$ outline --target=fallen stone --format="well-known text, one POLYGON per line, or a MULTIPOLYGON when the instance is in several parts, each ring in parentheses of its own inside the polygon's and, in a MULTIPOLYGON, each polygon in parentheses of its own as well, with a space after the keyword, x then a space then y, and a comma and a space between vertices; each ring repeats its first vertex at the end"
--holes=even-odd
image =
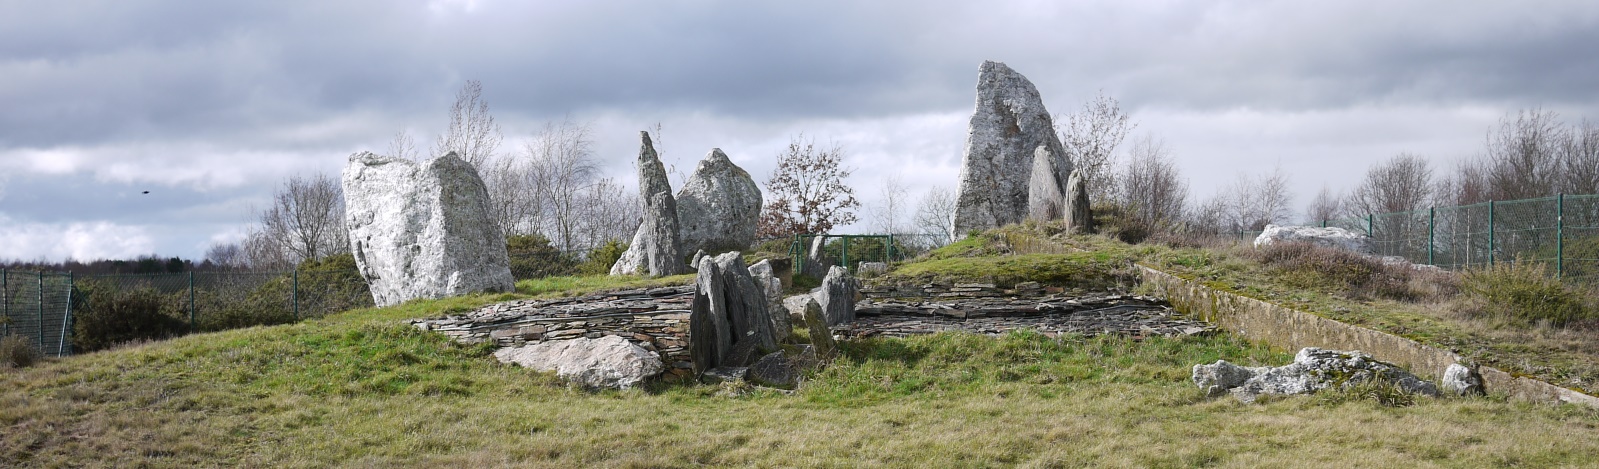
POLYGON ((699 165, 676 195, 678 221, 681 232, 681 247, 684 252, 703 250, 710 252, 747 249, 753 243, 763 197, 758 186, 747 172, 733 163, 721 149, 715 147, 699 165))
POLYGON ((778 351, 766 355, 755 361, 748 369, 746 379, 755 385, 784 389, 792 389, 796 387, 801 373, 799 365, 782 351, 778 351))
POLYGON ((1299 241, 1361 254, 1371 254, 1374 250, 1371 238, 1363 233, 1336 227, 1285 226, 1267 225, 1262 232, 1254 241, 1254 246, 1258 248, 1278 243, 1299 241))
POLYGON ((749 367, 719 367, 706 370, 700 374, 701 383, 710 384, 731 383, 744 381, 748 375, 749 371, 749 367))
POLYGON ((1407 393, 1438 397, 1438 389, 1434 384, 1421 379, 1396 366, 1378 361, 1359 351, 1347 352, 1308 347, 1298 352, 1293 363, 1281 367, 1245 368, 1221 361, 1211 365, 1194 367, 1193 381, 1210 395, 1216 395, 1227 384, 1235 382, 1237 377, 1247 373, 1247 379, 1226 391, 1242 402, 1254 402, 1258 396, 1264 394, 1285 395, 1313 393, 1331 387, 1346 388, 1377 380, 1392 384, 1407 393))
POLYGON ((495 352, 497 360, 545 372, 554 371, 559 377, 588 388, 605 388, 626 389, 663 372, 664 366, 658 355, 617 336, 604 336, 595 339, 583 338, 544 342, 518 347, 504 347, 495 352))
POLYGON ((954 234, 962 237, 972 230, 983 230, 1023 221, 1029 209, 1029 183, 1037 150, 1042 146, 1056 162, 1055 172, 1063 176, 1073 169, 1064 149, 1056 136, 1050 116, 1036 88, 1028 79, 1002 63, 985 60, 979 71, 974 112, 970 120, 960 174, 955 213, 952 222, 954 234))
POLYGON ((419 298, 441 298, 479 292, 504 292, 514 290, 504 237, 490 215, 488 191, 473 166, 451 153, 419 165, 411 161, 364 152, 350 156, 342 178, 350 242, 355 261, 378 306, 388 306, 419 298))
POLYGON ((662 276, 682 274, 688 270, 683 261, 676 201, 672 194, 667 174, 654 148, 647 132, 641 132, 642 143, 637 163, 639 176, 639 197, 644 203, 643 218, 628 248, 611 268, 610 275, 641 275, 662 276))

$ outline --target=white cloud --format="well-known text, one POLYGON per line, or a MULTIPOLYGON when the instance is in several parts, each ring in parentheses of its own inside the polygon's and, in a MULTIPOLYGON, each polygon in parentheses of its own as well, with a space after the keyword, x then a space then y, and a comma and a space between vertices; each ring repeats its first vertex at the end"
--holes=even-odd
POLYGON ((49 224, 43 223, 17 223, 0 213, 0 260, 27 260, 44 259, 51 260, 74 259, 79 260, 124 259, 154 253, 154 241, 143 226, 121 225, 102 221, 49 224))

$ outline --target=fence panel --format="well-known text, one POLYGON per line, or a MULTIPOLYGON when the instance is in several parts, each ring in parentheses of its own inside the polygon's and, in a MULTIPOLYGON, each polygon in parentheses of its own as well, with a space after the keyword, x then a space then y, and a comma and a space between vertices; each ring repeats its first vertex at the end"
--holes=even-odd
POLYGON ((0 321, 4 324, 0 327, 6 335, 14 335, 28 340, 47 356, 63 356, 72 354, 70 332, 71 274, 58 272, 20 271, 0 270, 0 321))

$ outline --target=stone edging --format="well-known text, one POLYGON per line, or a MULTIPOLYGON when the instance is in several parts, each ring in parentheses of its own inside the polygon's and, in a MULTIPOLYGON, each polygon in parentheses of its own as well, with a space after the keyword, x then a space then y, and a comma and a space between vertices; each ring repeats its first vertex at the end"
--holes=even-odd
MULTIPOLYGON (((1249 340, 1291 350, 1310 347, 1344 350, 1360 350, 1376 358, 1403 366, 1417 374, 1439 380, 1448 366, 1460 361, 1461 357, 1449 351, 1425 345, 1409 339, 1362 327, 1356 326, 1264 301, 1214 289, 1142 264, 1135 264, 1142 273, 1142 282, 1153 287, 1157 296, 1167 299, 1179 311, 1210 322, 1249 340)), ((1567 402, 1599 408, 1599 398, 1531 378, 1521 377, 1487 366, 1477 368, 1488 392, 1502 392, 1514 398, 1537 402, 1567 402)))

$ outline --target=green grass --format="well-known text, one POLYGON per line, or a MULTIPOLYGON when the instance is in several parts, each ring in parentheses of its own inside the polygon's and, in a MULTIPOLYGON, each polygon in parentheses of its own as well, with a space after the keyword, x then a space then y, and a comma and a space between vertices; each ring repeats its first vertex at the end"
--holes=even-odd
POLYGON ((568 387, 550 376, 496 363, 485 347, 462 346, 397 323, 398 317, 438 315, 495 299, 479 296, 344 313, 305 323, 204 334, 58 360, 0 375, 0 466, 298 467, 577 466, 667 467, 686 466, 1156 466, 1407 465, 1419 463, 1461 466, 1582 464, 1599 456, 1599 413, 1589 409, 1514 404, 1499 398, 1420 400, 1410 407, 1391 407, 1357 395, 1278 399, 1259 406, 1203 397, 1188 380, 1189 366, 1221 359, 1252 365, 1284 364, 1290 357, 1221 336, 1147 340, 1062 338, 1022 332, 997 338, 956 334, 847 343, 834 363, 791 394, 747 387, 658 385, 627 391, 588 392, 568 387))

